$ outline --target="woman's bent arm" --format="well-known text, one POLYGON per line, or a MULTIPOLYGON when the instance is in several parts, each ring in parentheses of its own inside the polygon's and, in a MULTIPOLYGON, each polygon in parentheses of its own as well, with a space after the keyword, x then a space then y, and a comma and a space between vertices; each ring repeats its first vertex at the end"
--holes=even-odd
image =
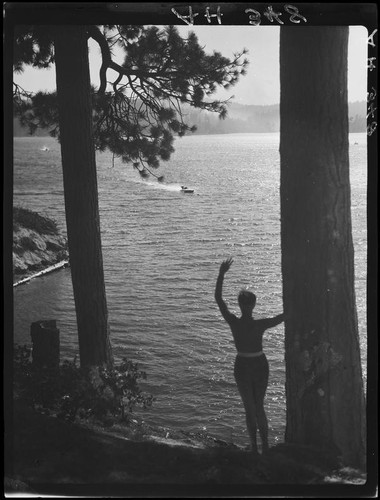
POLYGON ((268 318, 263 320, 261 320, 265 322, 265 329, 270 328, 276 326, 282 322, 284 321, 284 313, 282 313, 272 318, 268 318))

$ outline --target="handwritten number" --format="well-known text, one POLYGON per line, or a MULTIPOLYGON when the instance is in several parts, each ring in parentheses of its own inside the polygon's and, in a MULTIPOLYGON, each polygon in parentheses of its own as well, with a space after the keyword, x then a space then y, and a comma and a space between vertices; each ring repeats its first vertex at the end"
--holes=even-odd
POLYGON ((377 127, 377 123, 378 122, 374 121, 372 123, 367 126, 367 133, 370 137, 373 134, 377 127))
POLYGON ((283 13, 274 12, 272 6, 269 6, 268 5, 266 13, 265 11, 264 14, 268 19, 272 23, 274 19, 278 21, 279 24, 284 24, 281 20, 279 16, 283 15, 281 14, 283 13))
POLYGON ((372 85, 372 92, 367 92, 367 102, 369 102, 375 99, 377 94, 375 89, 372 85))
POLYGON ((307 19, 299 13, 298 8, 292 5, 286 5, 285 4, 284 9, 287 13, 291 14, 290 21, 294 23, 300 23, 300 20, 302 20, 307 23, 307 19), (299 20, 295 19, 297 18, 301 18, 299 20))

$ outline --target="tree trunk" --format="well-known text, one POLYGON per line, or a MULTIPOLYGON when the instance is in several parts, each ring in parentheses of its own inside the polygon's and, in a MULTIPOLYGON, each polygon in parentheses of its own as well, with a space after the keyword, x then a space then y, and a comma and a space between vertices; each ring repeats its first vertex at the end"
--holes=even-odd
POLYGON ((85 367, 112 363, 103 267, 99 216, 96 166, 92 127, 92 113, 87 38, 85 28, 81 26, 55 26, 55 44, 56 72, 61 150, 63 173, 67 229, 71 271, 77 319, 81 366, 85 367))
POLYGON ((60 334, 59 330, 56 326, 56 320, 40 320, 31 324, 32 352, 33 366, 44 367, 48 366, 54 369, 58 369, 60 364, 60 334))
POLYGON ((322 447, 338 454, 345 463, 363 465, 365 454, 365 409, 354 285, 354 256, 351 226, 348 142, 347 61, 348 27, 281 27, 280 45, 281 119, 280 144, 281 166, 281 225, 283 292, 285 319, 285 343, 287 420, 285 440, 292 443, 322 447))

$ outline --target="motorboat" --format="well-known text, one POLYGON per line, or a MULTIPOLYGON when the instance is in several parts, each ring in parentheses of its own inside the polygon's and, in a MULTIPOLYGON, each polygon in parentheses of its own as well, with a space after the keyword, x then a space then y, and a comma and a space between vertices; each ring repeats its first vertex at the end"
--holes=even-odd
POLYGON ((189 189, 189 188, 185 186, 181 186, 181 192, 186 193, 193 193, 194 191, 193 189, 189 189))

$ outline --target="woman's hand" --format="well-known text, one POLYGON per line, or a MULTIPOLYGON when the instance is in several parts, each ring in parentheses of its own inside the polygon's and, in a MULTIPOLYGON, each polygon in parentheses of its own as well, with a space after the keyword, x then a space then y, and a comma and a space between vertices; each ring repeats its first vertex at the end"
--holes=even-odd
POLYGON ((233 261, 233 259, 231 258, 229 258, 222 262, 220 269, 219 274, 223 275, 229 270, 231 265, 232 265, 233 261))

